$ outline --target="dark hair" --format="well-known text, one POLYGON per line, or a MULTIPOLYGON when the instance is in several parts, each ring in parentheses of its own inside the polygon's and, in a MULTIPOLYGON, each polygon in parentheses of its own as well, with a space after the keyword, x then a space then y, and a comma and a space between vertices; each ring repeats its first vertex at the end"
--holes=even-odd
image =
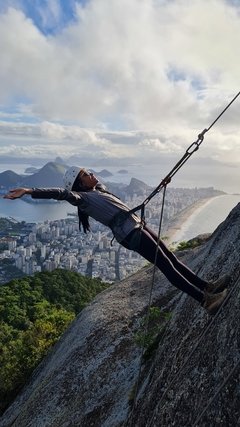
MULTIPOLYGON (((83 226, 84 233, 87 233, 87 231, 90 231, 89 216, 89 215, 83 212, 79 206, 77 207, 78 211, 79 225, 79 229, 80 231, 83 226)), ((83 186, 80 179, 79 180, 79 175, 78 175, 75 180, 72 187, 72 191, 80 192, 84 192, 93 191, 83 186)), ((97 183, 95 188, 100 191, 105 193, 112 194, 107 191, 105 186, 101 183, 97 183)))

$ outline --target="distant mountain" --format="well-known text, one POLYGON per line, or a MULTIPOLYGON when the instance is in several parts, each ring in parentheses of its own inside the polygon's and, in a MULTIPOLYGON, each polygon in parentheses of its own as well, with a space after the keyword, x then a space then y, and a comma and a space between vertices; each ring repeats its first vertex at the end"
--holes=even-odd
POLYGON ((66 168, 64 165, 53 162, 49 162, 39 170, 37 172, 30 176, 24 177, 22 178, 22 182, 24 186, 35 187, 62 187, 63 185, 63 180, 62 178, 66 168))
POLYGON ((129 185, 125 188, 125 190, 131 197, 133 194, 140 195, 144 195, 147 191, 151 190, 151 187, 140 180, 136 179, 137 178, 132 178, 129 185))
POLYGON ((54 162, 55 163, 61 164, 65 166, 66 166, 66 164, 64 160, 62 158, 58 156, 58 158, 57 156, 54 162))
POLYGON ((93 171, 97 176, 104 178, 108 177, 113 176, 113 174, 107 170, 105 169, 103 169, 103 170, 99 172, 93 171))
POLYGON ((14 172, 10 170, 8 170, 1 173, 0 174, 0 187, 7 187, 7 188, 20 185, 21 181, 22 181, 22 177, 14 172))
MULTIPOLYGON (((63 175, 66 169, 66 166, 60 163, 53 162, 49 162, 41 168, 36 170, 35 172, 27 176, 18 175, 14 172, 9 170, 4 172, 0 174, 0 186, 7 189, 12 188, 15 186, 32 187, 63 187, 63 175)), ((125 195, 133 196, 135 194, 140 195, 144 195, 152 188, 136 178, 132 178, 129 185, 122 184, 118 183, 106 183, 108 190, 111 191, 120 197, 125 197, 125 195)), ((106 178, 112 176, 112 173, 105 169, 101 170, 103 171, 97 172, 93 171, 97 176, 106 178)))
POLYGON ((7 188, 11 188, 15 186, 32 187, 63 187, 63 180, 62 178, 66 168, 64 165, 53 162, 49 162, 30 176, 25 176, 19 175, 14 172, 10 170, 5 171, 0 174, 0 187, 7 188))
POLYGON ((128 174, 128 171, 124 169, 119 170, 117 173, 120 174, 128 174))
POLYGON ((26 174, 31 174, 35 173, 39 171, 39 168, 33 167, 27 167, 24 172, 26 174))

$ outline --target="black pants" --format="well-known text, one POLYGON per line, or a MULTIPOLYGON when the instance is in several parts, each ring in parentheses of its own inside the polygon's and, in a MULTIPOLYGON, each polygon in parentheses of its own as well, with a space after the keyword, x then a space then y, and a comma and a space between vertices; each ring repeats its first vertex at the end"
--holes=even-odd
POLYGON ((157 246, 157 235, 145 225, 144 228, 135 230, 126 237, 121 243, 125 248, 131 249, 129 245, 132 237, 132 233, 140 233, 139 246, 136 251, 147 260, 152 263, 154 263, 157 249, 157 254, 156 265, 173 285, 182 291, 188 294, 201 303, 203 300, 204 294, 204 290, 208 284, 208 283, 201 279, 191 270, 187 266, 180 262, 177 258, 167 247, 161 239, 157 246))

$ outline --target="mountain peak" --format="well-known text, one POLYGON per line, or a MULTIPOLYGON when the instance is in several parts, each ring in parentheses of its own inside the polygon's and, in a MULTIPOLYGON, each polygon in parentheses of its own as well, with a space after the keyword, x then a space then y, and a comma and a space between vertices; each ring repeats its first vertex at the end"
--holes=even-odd
POLYGON ((54 162, 49 162, 46 164, 34 174, 30 176, 24 177, 23 182, 24 186, 35 187, 60 187, 64 184, 62 178, 66 168, 62 165, 54 162))
POLYGON ((3 171, 5 172, 0 173, 0 187, 8 187, 18 185, 21 181, 21 176, 10 170, 3 171))
POLYGON ((133 195, 133 194, 140 195, 146 195, 144 194, 152 188, 146 184, 142 181, 138 179, 133 177, 133 179, 132 177, 130 183, 127 187, 127 190, 128 194, 133 195))

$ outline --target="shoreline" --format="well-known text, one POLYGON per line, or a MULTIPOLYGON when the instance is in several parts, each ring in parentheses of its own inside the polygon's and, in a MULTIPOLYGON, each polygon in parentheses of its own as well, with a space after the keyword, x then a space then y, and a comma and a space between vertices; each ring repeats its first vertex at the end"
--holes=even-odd
POLYGON ((221 196, 213 196, 211 197, 210 197, 198 200, 177 214, 176 215, 175 217, 171 219, 169 224, 165 232, 164 233, 166 237, 166 241, 168 245, 174 243, 174 238, 175 234, 179 231, 187 220, 200 208, 201 208, 211 200, 215 198, 221 196))

